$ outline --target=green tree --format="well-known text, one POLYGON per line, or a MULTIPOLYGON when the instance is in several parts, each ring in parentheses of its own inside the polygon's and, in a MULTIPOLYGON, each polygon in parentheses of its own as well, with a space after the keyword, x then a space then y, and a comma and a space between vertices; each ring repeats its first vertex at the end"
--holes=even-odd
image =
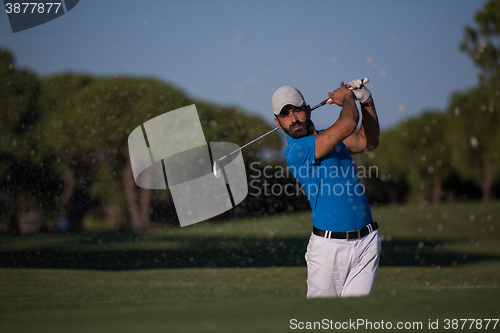
POLYGON ((500 150, 500 133, 498 129, 500 125, 500 90, 493 84, 473 88, 465 92, 456 93, 451 97, 448 109, 450 121, 447 133, 447 140, 451 146, 452 158, 461 176, 474 182, 481 188, 483 200, 490 200, 493 196, 493 186, 499 175, 497 168, 500 150))
POLYGON ((42 98, 43 106, 50 111, 39 128, 46 148, 59 153, 60 172, 65 175, 65 184, 62 199, 62 213, 67 214, 74 229, 81 229, 84 217, 91 207, 92 199, 96 200, 106 207, 110 213, 118 210, 119 214, 109 214, 116 219, 116 224, 122 224, 124 209, 128 212, 132 228, 139 231, 149 225, 151 191, 137 188, 134 181, 128 155, 127 139, 130 132, 145 121, 166 111, 180 107, 189 103, 186 97, 176 89, 154 80, 129 78, 96 79, 85 76, 66 74, 42 79, 42 98))
POLYGON ((435 111, 426 111, 416 117, 409 119, 400 125, 400 129, 402 136, 399 143, 402 147, 402 154, 407 163, 407 171, 406 175, 408 183, 410 187, 410 198, 415 201, 420 202, 427 199, 432 198, 432 202, 438 203, 442 200, 443 194, 443 181, 451 175, 453 171, 450 148, 447 145, 445 132, 447 128, 448 118, 446 113, 435 111))
POLYGON ((461 175, 467 179, 473 180, 481 188, 483 200, 490 200, 493 196, 493 184, 498 177, 497 167, 500 144, 500 136, 498 132, 500 106, 498 101, 500 96, 500 0, 490 0, 485 3, 484 7, 475 14, 475 27, 466 26, 464 38, 460 45, 461 49, 470 55, 476 65, 480 68, 479 79, 479 86, 464 92, 455 93, 450 100, 448 112, 453 120, 448 133, 448 139, 452 145, 453 158, 461 175))
POLYGON ((380 144, 375 150, 364 154, 356 155, 356 159, 360 160, 360 166, 363 166, 364 170, 370 170, 370 167, 376 166, 378 179, 374 178, 372 173, 370 178, 364 178, 362 174, 359 175, 367 187, 368 197, 383 202, 387 200, 394 204, 400 202, 404 197, 406 190, 406 175, 411 165, 407 157, 408 153, 404 149, 401 143, 403 136, 400 125, 391 129, 382 131, 379 140, 380 144))
POLYGON ((470 55, 474 62, 481 70, 480 79, 484 82, 500 82, 500 0, 491 0, 486 2, 483 9, 476 12, 475 17, 476 26, 472 27, 468 25, 465 28, 465 35, 463 40, 460 45, 461 49, 470 55))
POLYGON ((0 201, 3 212, 4 218, 8 220, 8 228, 13 231, 18 230, 20 217, 29 213, 36 216, 40 216, 42 212, 51 210, 55 204, 53 200, 57 192, 57 178, 50 168, 50 156, 42 155, 37 147, 38 139, 34 131, 41 114, 38 103, 40 94, 40 83, 35 74, 25 70, 20 70, 16 68, 13 55, 9 51, 0 50, 0 176, 0 191, 3 197, 0 201))
MULTIPOLYGON (((443 184, 453 172, 451 160, 451 152, 446 141, 446 133, 448 117, 445 113, 434 111, 426 111, 422 114, 406 120, 390 130, 386 130, 381 133, 379 147, 374 151, 367 154, 362 154, 362 163, 366 169, 371 165, 377 165, 382 185, 375 180, 371 180, 370 184, 378 190, 384 189, 389 201, 393 203, 399 202, 406 194, 409 201, 422 202, 426 200, 431 200, 435 203, 439 203, 443 196, 443 184)), ((383 198, 375 192, 369 196, 383 198)))

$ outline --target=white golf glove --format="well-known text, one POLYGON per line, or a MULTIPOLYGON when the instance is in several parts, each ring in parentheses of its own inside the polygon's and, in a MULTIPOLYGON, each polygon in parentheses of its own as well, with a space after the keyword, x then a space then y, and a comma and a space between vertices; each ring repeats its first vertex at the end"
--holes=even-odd
POLYGON ((358 100, 362 103, 366 101, 371 95, 371 92, 364 86, 362 86, 362 80, 358 79, 356 79, 351 81, 346 84, 353 92, 357 100, 358 100))

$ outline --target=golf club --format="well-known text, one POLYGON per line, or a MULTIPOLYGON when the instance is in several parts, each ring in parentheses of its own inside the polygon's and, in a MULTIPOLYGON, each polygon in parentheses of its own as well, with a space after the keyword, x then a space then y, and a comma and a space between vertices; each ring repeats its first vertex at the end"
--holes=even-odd
MULTIPOLYGON (((221 171, 219 167, 219 162, 224 159, 247 146, 258 140, 279 129, 279 126, 278 126, 264 134, 249 142, 241 147, 214 161, 213 168, 214 177, 219 178, 221 174, 221 171)), ((326 99, 320 103, 312 107, 311 110, 312 111, 326 104, 330 99, 331 98, 326 99)), ((358 89, 359 89, 369 82, 369 80, 366 76, 362 81, 361 87, 357 88, 358 89)), ((341 87, 345 84, 342 80, 339 87, 341 87)), ((350 90, 353 90, 353 87, 349 87, 350 90)))

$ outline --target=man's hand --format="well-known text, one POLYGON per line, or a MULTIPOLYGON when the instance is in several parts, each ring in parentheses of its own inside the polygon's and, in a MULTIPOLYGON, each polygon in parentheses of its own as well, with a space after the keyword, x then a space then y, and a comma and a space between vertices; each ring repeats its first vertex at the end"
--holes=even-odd
POLYGON ((360 101, 362 103, 366 102, 370 97, 371 96, 371 92, 363 85, 362 80, 358 79, 355 79, 346 84, 346 86, 352 88, 352 91, 356 97, 356 99, 360 101))
POLYGON ((334 104, 333 103, 341 107, 343 106, 345 97, 346 98, 352 98, 353 96, 352 97, 353 92, 352 91, 348 89, 347 85, 344 85, 344 86, 337 89, 333 92, 331 92, 328 94, 330 98, 331 99, 327 102, 330 104, 334 104))

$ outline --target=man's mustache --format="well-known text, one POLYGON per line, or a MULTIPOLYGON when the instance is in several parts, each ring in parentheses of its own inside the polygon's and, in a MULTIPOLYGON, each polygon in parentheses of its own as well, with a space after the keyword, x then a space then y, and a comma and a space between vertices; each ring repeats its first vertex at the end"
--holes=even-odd
POLYGON ((292 131, 293 127, 297 126, 298 125, 305 126, 306 124, 304 122, 300 121, 295 121, 297 122, 292 123, 289 128, 290 131, 292 131))

